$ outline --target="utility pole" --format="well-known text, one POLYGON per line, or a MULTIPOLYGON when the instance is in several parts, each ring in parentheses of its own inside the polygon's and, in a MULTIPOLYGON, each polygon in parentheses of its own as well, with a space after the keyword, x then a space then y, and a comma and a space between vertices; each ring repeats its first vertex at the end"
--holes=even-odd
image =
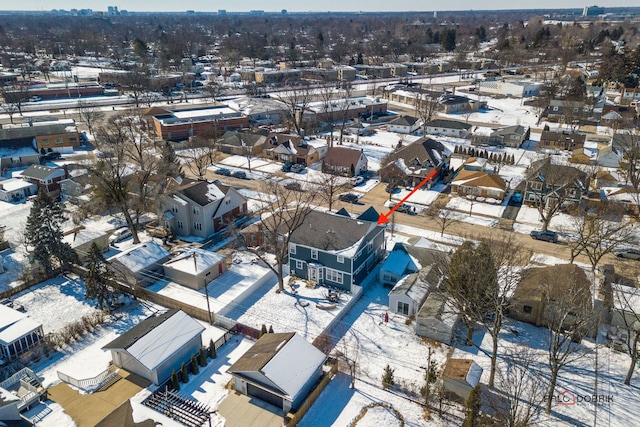
POLYGON ((425 369, 426 369, 426 373, 425 377, 426 381, 425 392, 425 402, 428 409, 430 406, 430 385, 431 377, 430 379, 431 358, 433 351, 431 347, 428 347, 427 361, 427 365, 426 368, 424 367, 420 367, 425 369))

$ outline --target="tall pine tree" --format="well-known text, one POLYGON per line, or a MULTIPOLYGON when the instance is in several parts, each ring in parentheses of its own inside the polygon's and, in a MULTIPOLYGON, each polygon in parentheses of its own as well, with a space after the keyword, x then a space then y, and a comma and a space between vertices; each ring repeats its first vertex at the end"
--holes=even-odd
POLYGON ((85 292, 85 298, 95 300, 97 308, 110 311, 117 297, 115 290, 109 284, 108 277, 110 276, 109 271, 109 264, 104 258, 102 251, 94 242, 90 247, 86 265, 87 271, 85 278, 86 291, 85 292))
POLYGON ((183 173, 181 165, 170 142, 166 141, 160 146, 160 162, 158 166, 158 173, 175 178, 183 176, 183 173))
POLYGON ((62 241, 63 235, 61 229, 61 224, 65 219, 63 213, 62 207, 44 191, 40 191, 34 200, 27 221, 25 233, 25 238, 30 250, 30 253, 34 260, 38 262, 47 273, 51 272, 56 268, 57 264, 61 267, 66 263, 70 263, 77 262, 77 255, 68 243, 62 241))

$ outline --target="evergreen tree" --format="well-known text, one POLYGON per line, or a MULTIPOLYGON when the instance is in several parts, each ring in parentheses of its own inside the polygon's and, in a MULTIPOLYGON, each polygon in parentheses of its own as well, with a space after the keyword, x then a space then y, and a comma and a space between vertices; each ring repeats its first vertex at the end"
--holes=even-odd
POLYGON ((95 300, 97 308, 110 311, 113 304, 117 298, 115 290, 109 286, 109 264, 104 258, 102 251, 94 241, 91 246, 88 254, 86 267, 87 271, 85 278, 85 298, 95 300))
POLYGON ((480 386, 476 385, 471 391, 467 400, 466 405, 466 416, 464 421, 461 427, 475 427, 480 425, 479 415, 480 415, 481 400, 480 391, 480 386))
POLYGON ((207 357, 203 346, 199 349, 198 356, 198 364, 202 367, 206 366, 207 364, 207 357))
POLYGON ((217 354, 215 346, 215 344, 211 338, 209 345, 209 354, 212 359, 213 359, 217 358, 217 354))
POLYGON ((455 50, 456 46, 456 29, 449 29, 445 28, 442 32, 441 39, 441 44, 444 49, 448 52, 455 50))
POLYGON ((160 163, 158 167, 158 173, 171 177, 177 178, 178 177, 183 176, 183 173, 181 165, 176 155, 173 147, 169 141, 165 141, 160 148, 160 163))
POLYGON ((274 332, 272 325, 270 325, 269 328, 268 333, 273 334, 271 333, 275 333, 274 332))
POLYGON ((172 371, 170 379, 171 388, 175 391, 179 391, 180 389, 180 385, 178 379, 177 373, 175 371, 172 371))
POLYGON ((267 329, 265 324, 262 324, 259 337, 261 337, 266 334, 268 333, 267 329))
POLYGON ((78 259, 76 254, 68 243, 62 241, 61 223, 65 220, 62 207, 45 192, 41 190, 34 200, 27 221, 25 233, 25 237, 28 244, 31 248, 30 252, 33 258, 44 268, 46 272, 50 272, 55 269, 54 260, 62 267, 67 263, 77 262, 78 259))
POLYGON ((188 381, 188 372, 185 363, 182 363, 180 370, 181 382, 183 383, 187 383, 188 381))
POLYGON ((192 355, 190 359, 190 369, 191 373, 195 375, 199 373, 199 366, 195 355, 192 355))
POLYGON ((395 384, 394 379, 394 372, 395 370, 391 368, 389 364, 387 364, 384 370, 384 373, 382 379, 382 385, 385 389, 395 384))

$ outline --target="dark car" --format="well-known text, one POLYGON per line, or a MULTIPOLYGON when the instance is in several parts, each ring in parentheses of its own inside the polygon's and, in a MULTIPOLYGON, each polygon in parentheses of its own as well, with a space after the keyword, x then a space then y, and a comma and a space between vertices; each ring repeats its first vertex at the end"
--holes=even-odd
POLYGON ((338 197, 340 201, 346 202, 349 203, 356 203, 358 200, 358 195, 357 195, 353 193, 344 193, 346 194, 342 194, 338 197))
POLYGON ((231 175, 231 171, 229 169, 223 168, 219 168, 215 170, 215 173, 220 175, 229 176, 231 175))
POLYGON ((62 157, 61 153, 57 152, 49 152, 51 153, 48 153, 42 157, 46 160, 58 160, 62 159, 62 157))
POLYGON ((305 169, 305 165, 301 164, 294 164, 293 166, 292 164, 290 171, 296 173, 300 173, 305 169))
POLYGON ((289 182, 284 185, 284 186, 286 189, 294 191, 303 191, 302 186, 299 182, 289 182))
POLYGON ((283 164, 282 169, 283 172, 290 172, 293 165, 293 163, 291 162, 287 162, 283 164))
POLYGON ((545 241, 553 243, 557 243, 558 241, 558 234, 555 232, 550 230, 546 230, 544 231, 531 231, 530 235, 533 239, 545 241))
POLYGON ((244 171, 235 171, 230 175, 236 178, 243 179, 249 179, 244 171))

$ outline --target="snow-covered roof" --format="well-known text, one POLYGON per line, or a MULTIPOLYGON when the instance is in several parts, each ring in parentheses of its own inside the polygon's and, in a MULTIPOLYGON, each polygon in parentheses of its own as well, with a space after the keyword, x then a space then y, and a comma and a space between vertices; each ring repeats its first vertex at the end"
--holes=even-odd
POLYGON ((252 372, 259 371, 269 380, 293 400, 302 392, 306 383, 324 362, 327 356, 296 333, 278 333, 276 334, 267 334, 260 338, 253 347, 249 350, 229 368, 229 372, 240 374, 244 372, 252 372))
POLYGON ((86 229, 82 229, 72 233, 67 234, 63 237, 63 241, 70 244, 72 248, 75 248, 82 245, 96 240, 104 236, 106 236, 106 232, 99 231, 86 229))
POLYGON ((42 327, 42 325, 30 318, 25 314, 4 305, 0 304, 0 345, 7 345, 14 342, 24 336, 42 327))
POLYGON ((203 332, 205 328, 199 323, 180 310, 171 310, 161 315, 147 319, 137 325, 105 346, 102 350, 114 350, 123 349, 150 370, 154 370, 177 352, 181 350, 184 345, 203 332))
POLYGON ((613 302, 616 309, 633 313, 640 314, 640 289, 630 286, 620 284, 612 283, 613 298, 613 302))
POLYGON ((35 187, 35 184, 29 182, 22 179, 14 178, 10 178, 8 179, 4 179, 0 180, 0 192, 9 192, 18 190, 29 187, 35 187))
POLYGON ((217 253, 197 248, 192 248, 175 258, 166 262, 164 265, 165 268, 169 268, 190 274, 197 275, 224 261, 225 257, 217 253))
POLYGON ((113 260, 117 260, 119 262, 129 270, 134 273, 140 272, 169 256, 169 252, 156 242, 150 241, 138 245, 113 257, 113 260))

